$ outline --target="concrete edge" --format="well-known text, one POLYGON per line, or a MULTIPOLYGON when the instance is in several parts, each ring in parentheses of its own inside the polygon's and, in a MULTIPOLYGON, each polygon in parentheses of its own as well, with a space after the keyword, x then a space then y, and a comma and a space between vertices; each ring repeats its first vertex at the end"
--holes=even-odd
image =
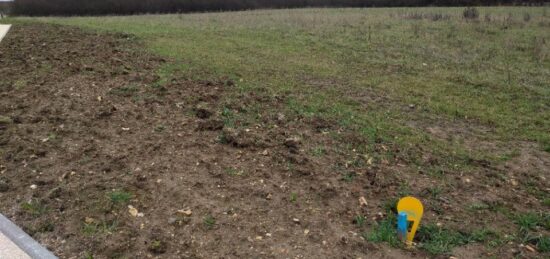
POLYGON ((2 40, 9 31, 12 25, 10 24, 0 24, 0 26, 5 27, 7 26, 7 30, 6 28, 5 32, 0 31, 0 43, 2 40))
POLYGON ((14 243, 32 258, 39 259, 57 259, 57 257, 37 242, 31 237, 7 218, 4 215, 0 214, 0 231, 14 243))

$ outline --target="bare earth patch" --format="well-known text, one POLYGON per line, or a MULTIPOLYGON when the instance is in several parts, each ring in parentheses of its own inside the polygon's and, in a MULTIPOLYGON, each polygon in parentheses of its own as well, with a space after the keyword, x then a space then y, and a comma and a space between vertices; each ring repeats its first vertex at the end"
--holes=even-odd
MULTIPOLYGON (((470 228, 485 227, 503 228, 494 217, 505 217, 486 211, 467 211, 463 208, 472 204, 511 206, 518 198, 527 203, 516 205, 519 211, 543 206, 522 187, 523 182, 540 176, 539 187, 548 189, 548 154, 533 154, 528 146, 505 169, 481 166, 476 176, 453 174, 440 179, 423 174, 399 159, 399 149, 392 160, 373 163, 353 149, 346 149, 346 144, 367 145, 356 134, 334 128, 334 123, 318 118, 289 118, 271 111, 282 107, 285 97, 248 93, 235 96, 232 81, 197 82, 175 77, 160 85, 156 71, 162 63, 171 62, 144 52, 141 43, 130 35, 116 34, 95 34, 60 26, 30 24, 15 26, 0 47, 0 139, 1 161, 0 186, 0 211, 63 259, 92 255, 96 258, 128 257, 199 258, 237 257, 291 258, 426 257, 428 253, 420 249, 404 250, 366 241, 365 236, 386 216, 385 204, 402 194, 403 179, 410 184, 408 192, 426 199, 426 222, 442 222, 445 226, 470 228), (239 120, 239 114, 260 102, 274 108, 257 114, 259 123, 247 124, 239 120), (519 182, 515 185, 499 174, 509 169, 519 182), (517 166, 516 160, 538 171, 533 171, 517 166), (364 225, 357 222, 357 215, 367 218, 364 225), (367 205, 360 205, 359 197, 366 197, 367 205), (434 187, 442 187, 442 193, 434 194, 434 187)), ((476 244, 457 250, 458 255, 478 257, 511 255, 506 243, 497 251, 476 244)), ((376 144, 376 149, 386 150, 395 148, 376 144)))

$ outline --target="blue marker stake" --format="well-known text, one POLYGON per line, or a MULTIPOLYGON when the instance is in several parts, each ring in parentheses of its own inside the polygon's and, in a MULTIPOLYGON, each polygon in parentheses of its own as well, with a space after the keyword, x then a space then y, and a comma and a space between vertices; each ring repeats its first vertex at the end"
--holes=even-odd
POLYGON ((407 240, 408 228, 407 213, 403 212, 398 213, 397 226, 398 237, 401 241, 405 241, 407 240))

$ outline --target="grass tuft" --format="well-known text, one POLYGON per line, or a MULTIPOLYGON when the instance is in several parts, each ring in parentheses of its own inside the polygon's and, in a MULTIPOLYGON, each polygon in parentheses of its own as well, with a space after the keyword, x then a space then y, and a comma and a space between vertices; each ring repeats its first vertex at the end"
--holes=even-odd
POLYGON ((113 191, 108 193, 108 196, 111 202, 115 204, 121 204, 123 205, 128 203, 133 196, 132 195, 130 192, 122 191, 113 191))
MULTIPOLYGON (((376 225, 372 231, 364 233, 363 236, 367 241, 378 243, 383 242, 389 243, 388 244, 393 247, 399 247, 400 242, 397 236, 396 223, 397 225, 396 216, 388 216, 387 218, 381 221, 376 223, 376 225)), ((392 215, 394 214, 389 214, 392 215)))
POLYGON ((421 227, 418 231, 416 237, 420 244, 418 246, 432 254, 447 254, 455 247, 466 244, 472 241, 471 236, 455 231, 438 227, 439 226, 427 224, 421 227))

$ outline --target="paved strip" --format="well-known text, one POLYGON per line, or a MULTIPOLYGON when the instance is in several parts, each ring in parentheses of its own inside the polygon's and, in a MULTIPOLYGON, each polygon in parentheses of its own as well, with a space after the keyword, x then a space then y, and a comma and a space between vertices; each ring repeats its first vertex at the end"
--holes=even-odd
POLYGON ((4 37, 8 32, 11 27, 11 25, 4 25, 0 24, 0 43, 4 37))
POLYGON ((0 258, 19 258, 19 257, 11 256, 16 253, 22 253, 27 255, 27 257, 20 257, 22 258, 49 259, 57 259, 57 257, 50 252, 33 239, 8 219, 0 213, 0 234, 5 238, 0 238, 0 247, 6 247, 6 251, 10 253, 6 256, 0 253, 0 258))
POLYGON ((11 240, 1 233, 0 234, 0 258, 22 259, 31 259, 31 257, 27 254, 11 241, 11 240))

